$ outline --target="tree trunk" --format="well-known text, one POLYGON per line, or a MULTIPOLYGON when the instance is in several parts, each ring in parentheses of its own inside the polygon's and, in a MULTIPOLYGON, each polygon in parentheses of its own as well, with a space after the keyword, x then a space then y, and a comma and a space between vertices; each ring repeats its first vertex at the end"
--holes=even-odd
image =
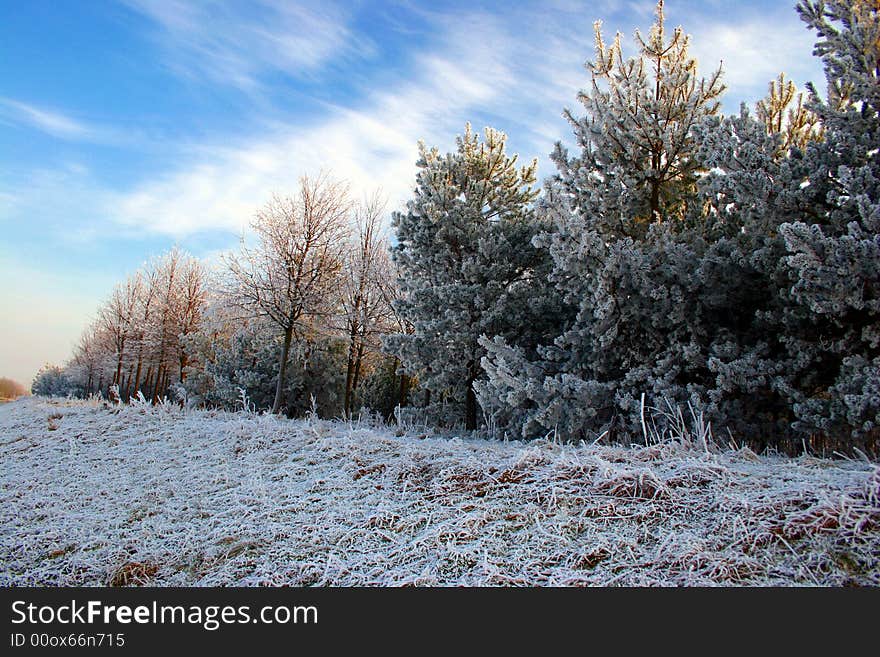
POLYGON ((153 388, 151 399, 153 404, 157 403, 159 398, 158 396, 161 383, 164 376, 165 366, 160 364, 157 370, 156 376, 153 388))
POLYGON ((352 333, 349 345, 346 378, 344 400, 344 413, 347 418, 350 410, 352 393, 354 387, 353 383, 354 379, 354 375, 356 354, 356 338, 353 331, 352 333))
POLYGON ((293 328, 291 327, 285 330, 284 341, 280 358, 279 367, 279 372, 275 397, 272 409, 273 414, 279 413, 284 401, 283 398, 283 391, 285 383, 287 364, 291 344, 292 340, 293 328))
POLYGON ((132 382, 133 380, 133 372, 134 368, 133 364, 129 364, 128 373, 125 379, 125 392, 124 401, 127 403, 130 399, 132 382))
POLYGON ((149 365, 147 369, 146 377, 142 385, 138 389, 138 391, 143 391, 144 398, 147 398, 149 394, 152 382, 153 372, 153 366, 149 365))
POLYGON ((133 387, 131 391, 132 396, 136 395, 139 389, 141 384, 142 364, 142 357, 139 353, 138 357, 133 387))
POLYGON ((365 347, 363 343, 359 343, 357 353, 354 365, 354 375, 352 385, 352 393, 358 388, 359 384, 365 347))
POLYGON ((121 388, 121 381, 123 362, 123 352, 121 348, 119 354, 117 361, 117 366, 114 378, 113 384, 121 388))
POLYGON ((650 196, 651 212, 650 223, 659 222, 661 217, 660 212, 660 182, 656 180, 651 180, 651 196, 650 196))
POLYGON ((466 430, 471 431, 475 431, 477 428, 477 402, 475 392, 473 386, 474 380, 469 380, 466 396, 465 413, 466 430))
POLYGON ((408 389, 408 378, 406 374, 401 373, 400 378, 400 382, 398 404, 402 407, 406 406, 406 401, 408 389))

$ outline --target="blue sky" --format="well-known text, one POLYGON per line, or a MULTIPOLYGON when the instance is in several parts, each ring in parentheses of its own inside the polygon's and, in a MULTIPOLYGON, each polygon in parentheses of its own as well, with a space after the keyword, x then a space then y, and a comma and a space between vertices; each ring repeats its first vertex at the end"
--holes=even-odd
MULTIPOLYGON (((151 256, 178 244, 196 255, 211 258, 235 246, 241 230, 272 193, 290 191, 300 175, 324 168, 350 181, 356 196, 381 188, 389 200, 389 211, 402 207, 413 185, 418 139, 447 151, 468 120, 478 129, 489 124, 508 133, 510 149, 526 159, 538 158, 541 177, 552 172, 547 156, 556 140, 568 141, 571 133, 561 115, 564 107, 578 108, 575 95, 590 82, 583 65, 593 54, 593 22, 600 18, 608 35, 649 29, 655 8, 652 0, 501 2, 350 1, 341 3, 268 0, 245 2, 200 2, 196 0, 0 0, 0 277, 0 374, 28 383, 43 362, 61 363, 111 287, 151 256)), ((764 95, 768 81, 782 70, 801 87, 807 80, 821 81, 821 66, 811 55, 813 37, 796 17, 793 0, 735 2, 667 0, 667 20, 692 35, 692 50, 706 74, 724 60, 727 113, 764 95)))

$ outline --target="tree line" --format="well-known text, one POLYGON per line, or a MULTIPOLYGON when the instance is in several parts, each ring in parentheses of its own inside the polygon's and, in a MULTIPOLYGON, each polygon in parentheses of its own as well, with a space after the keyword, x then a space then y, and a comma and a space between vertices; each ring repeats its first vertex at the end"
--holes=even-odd
POLYGON ((408 378, 397 374, 398 362, 380 353, 380 336, 409 327, 392 306, 399 292, 383 226, 384 202, 379 192, 359 203, 353 202, 347 184, 323 173, 301 177, 295 196, 274 196, 256 215, 237 252, 224 254, 221 265, 211 267, 176 247, 149 262, 113 290, 79 340, 71 359, 64 367, 48 365, 39 372, 32 387, 35 394, 88 396, 98 394, 115 401, 141 400, 153 403, 166 400, 232 408, 244 406, 296 415, 313 409, 331 417, 359 410, 365 383, 372 389, 372 406, 389 417, 394 407, 407 402, 408 378))
POLYGON ((152 260, 115 287, 108 299, 102 304, 93 323, 84 331, 75 347, 73 356, 63 371, 58 367, 46 366, 37 376, 32 389, 37 394, 58 394, 64 390, 86 396, 99 392, 126 400, 139 395, 154 402, 167 395, 172 385, 184 383, 191 361, 191 355, 187 347, 188 337, 200 328, 207 299, 207 271, 200 261, 175 248, 169 252, 152 260))
POLYGON ((404 211, 392 213, 393 241, 380 231, 383 208, 377 198, 354 205, 344 184, 324 175, 302 179, 295 197, 274 197, 254 219, 251 235, 225 262, 225 271, 212 293, 204 287, 204 269, 175 250, 116 290, 81 343, 65 374, 85 393, 106 388, 126 399, 138 391, 153 401, 171 392, 191 403, 261 408, 295 415, 314 409, 331 416, 368 407, 386 416, 412 409, 432 425, 490 429, 493 435, 637 441, 668 433, 683 408, 735 441, 760 448, 876 451, 880 434, 880 22, 874 0, 801 0, 796 11, 817 37, 815 53, 823 62, 827 81, 824 98, 812 84, 802 93, 783 75, 770 83, 767 98, 730 116, 721 115, 722 70, 701 77, 684 30, 666 28, 662 0, 649 33, 636 32, 637 55, 625 57, 619 34, 609 43, 596 23, 596 56, 587 66, 591 84, 577 96, 582 111, 564 110, 574 135, 574 150, 558 143, 551 156, 557 172, 536 187, 536 162, 522 164, 506 150, 506 135, 488 127, 481 136, 467 127, 448 154, 420 143, 415 190, 404 211))
POLYGON ((27 388, 22 384, 14 380, 7 377, 0 377, 0 401, 9 401, 28 394, 27 388))

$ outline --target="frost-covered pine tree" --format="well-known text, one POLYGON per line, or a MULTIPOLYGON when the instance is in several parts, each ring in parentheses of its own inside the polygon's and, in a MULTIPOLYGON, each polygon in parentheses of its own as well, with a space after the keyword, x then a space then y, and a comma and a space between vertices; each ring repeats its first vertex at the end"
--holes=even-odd
POLYGON ((858 445, 876 448, 878 410, 877 309, 877 158, 877 8, 876 3, 801 3, 800 14, 821 36, 815 52, 824 58, 829 91, 824 102, 811 85, 809 103, 781 75, 752 116, 745 108, 736 116, 709 118, 694 132, 700 147, 698 156, 711 171, 698 182, 707 210, 704 222, 707 244, 696 268, 695 303, 705 336, 704 409, 712 419, 754 445, 801 449, 804 443, 822 451, 858 445))
POLYGON ((690 371, 700 364, 700 347, 694 330, 692 273, 700 246, 680 237, 686 230, 700 230, 703 206, 696 185, 704 166, 698 157, 694 129, 718 111, 718 98, 723 91, 720 69, 705 79, 698 76, 696 61, 689 54, 689 39, 681 28, 666 31, 662 2, 658 3, 656 21, 647 37, 636 32, 640 55, 624 59, 619 34, 609 47, 596 23, 596 59, 587 65, 592 87, 578 96, 587 113, 580 119, 567 111, 580 151, 572 156, 559 144, 552 156, 559 173, 548 182, 544 202, 554 227, 534 240, 553 257, 552 279, 565 300, 577 308, 576 318, 533 359, 500 338, 487 342, 486 368, 490 375, 483 392, 487 403, 497 400, 494 412, 502 424, 521 427, 526 436, 553 430, 570 438, 619 429, 637 415, 642 392, 648 392, 650 401, 664 397, 688 399, 690 371))
POLYGON ((56 365, 46 364, 37 373, 31 386, 31 391, 33 395, 48 396, 66 396, 77 393, 76 385, 70 379, 64 369, 56 365))
POLYGON ((435 403, 442 401, 453 408, 468 430, 477 428, 479 412, 474 384, 483 377, 480 363, 485 349, 479 344, 480 335, 503 336, 515 342, 542 323, 539 298, 531 293, 536 270, 543 258, 530 243, 538 228, 531 206, 536 193, 533 189, 536 162, 518 168, 517 157, 506 154, 504 133, 486 127, 483 140, 467 126, 464 134, 456 139, 456 150, 445 155, 420 143, 415 197, 407 203, 407 212, 392 215, 397 241, 392 255, 399 268, 401 295, 395 304, 398 313, 415 328, 412 333, 387 336, 385 350, 400 359, 404 373, 418 377, 420 386, 431 394, 435 403))
POLYGON ((786 328, 781 317, 790 277, 780 262, 786 251, 778 227, 796 203, 791 193, 801 180, 799 160, 806 143, 821 138, 821 126, 792 83, 782 74, 769 84, 768 95, 757 103, 754 114, 743 104, 738 114, 708 117, 694 131, 698 157, 709 171, 697 182, 704 208, 701 236, 705 243, 694 269, 694 315, 700 318, 699 334, 703 335, 699 378, 699 407, 718 429, 729 429, 738 440, 747 442, 757 449, 781 445, 791 439, 792 414, 788 396, 792 371, 785 345, 786 328))
POLYGON ((880 157, 880 4, 875 0, 803 0, 797 7, 802 19, 819 36, 814 52, 822 58, 828 83, 827 99, 823 100, 812 86, 810 108, 819 116, 825 131, 824 140, 809 145, 804 158, 807 177, 798 187, 803 215, 779 228, 790 254, 786 261, 794 278, 792 293, 799 306, 790 310, 795 315, 807 311, 808 319, 790 339, 791 356, 810 361, 814 374, 810 388, 800 386, 792 397, 800 431, 859 440, 875 449, 880 433, 880 157))
POLYGON ((690 39, 680 27, 667 32, 662 0, 657 5, 655 22, 647 36, 636 30, 635 37, 640 51, 637 57, 624 58, 619 32, 610 46, 605 43, 599 21, 595 25, 596 57, 586 65, 591 77, 591 87, 577 96, 587 113, 579 118, 565 110, 581 153, 571 157, 559 143, 552 157, 559 171, 555 184, 570 203, 573 211, 602 233, 616 237, 642 237, 649 223, 673 222, 687 217, 696 179, 703 165, 694 158, 695 144, 692 131, 705 117, 716 113, 723 90, 720 68, 707 78, 699 78, 696 61, 689 53, 690 39))

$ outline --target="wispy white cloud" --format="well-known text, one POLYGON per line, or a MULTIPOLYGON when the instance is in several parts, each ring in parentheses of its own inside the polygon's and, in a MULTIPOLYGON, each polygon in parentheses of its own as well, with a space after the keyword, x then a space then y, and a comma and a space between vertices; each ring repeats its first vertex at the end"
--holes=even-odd
MULTIPOLYGON (((240 231, 271 193, 292 191, 299 175, 325 168, 350 181, 358 194, 381 186, 396 209, 411 193, 415 175, 416 142, 420 139, 447 149, 468 119, 481 129, 478 117, 489 117, 511 133, 512 145, 525 157, 540 156, 543 173, 551 173, 546 157, 556 139, 569 140, 569 129, 560 115, 566 105, 578 113, 576 94, 590 82, 582 64, 592 56, 592 32, 583 14, 561 11, 549 16, 531 8, 501 16, 475 11, 466 16, 428 14, 436 33, 429 49, 413 54, 413 76, 375 90, 349 105, 328 107, 322 115, 287 123, 276 123, 256 134, 229 142, 217 138, 181 155, 178 166, 123 193, 108 196, 105 213, 130 229, 181 237, 208 230, 240 231), (528 36, 522 33, 523 25, 530 28, 528 36)), ((723 59, 729 93, 728 111, 734 111, 741 100, 753 101, 762 95, 768 81, 783 69, 798 82, 821 75, 819 64, 810 56, 812 37, 791 14, 784 23, 764 21, 747 14, 730 23, 692 20, 683 27, 694 35, 693 50, 706 74, 723 59)), ((167 19, 189 25, 191 18, 169 15, 167 19)), ((608 22, 608 30, 631 27, 608 22)), ((249 70, 261 66, 259 54, 249 70)))
POLYGON ((260 0, 256 2, 198 3, 185 0, 126 0, 130 7, 153 21, 159 30, 156 35, 167 54, 168 65, 176 72, 186 76, 234 86, 251 92, 262 87, 261 78, 266 73, 279 72, 298 78, 309 77, 332 61, 367 54, 373 49, 370 41, 359 35, 356 39, 348 25, 349 17, 341 7, 321 2, 310 4, 289 2, 285 0, 260 0))
POLYGON ((149 137, 140 127, 123 129, 110 125, 101 124, 76 118, 55 108, 50 108, 11 98, 0 97, 0 123, 26 129, 36 130, 55 138, 67 141, 110 146, 137 146, 146 150, 159 147, 158 139, 149 137))
POLYGON ((793 18, 795 12, 788 10, 773 16, 766 12, 759 16, 746 14, 723 22, 697 22, 688 28, 693 35, 693 50, 706 73, 723 61, 724 80, 728 87, 726 108, 733 112, 741 101, 752 103, 765 95, 768 83, 782 71, 802 89, 806 82, 813 81, 821 91, 824 86, 824 76, 820 59, 811 56, 815 37, 801 22, 793 18))
POLYGON ((4 171, 0 178, 0 230, 6 236, 28 234, 45 246, 52 243, 56 248, 77 247, 88 244, 97 244, 120 231, 107 231, 113 225, 113 207, 119 196, 93 171, 78 161, 62 161, 53 166, 15 171, 4 171))
POLYGON ((0 98, 0 119, 10 123, 27 126, 61 139, 89 141, 97 137, 99 131, 93 127, 55 110, 39 107, 9 98, 0 98))
POLYGON ((456 63, 434 56, 425 56, 419 68, 427 73, 425 82, 403 83, 396 92, 376 92, 360 108, 329 107, 323 117, 295 124, 277 124, 264 133, 236 145, 204 146, 186 165, 168 175, 145 183, 112 201, 112 211, 122 224, 179 237, 205 230, 240 231, 274 190, 281 193, 293 190, 299 176, 323 168, 350 182, 356 196, 380 187, 395 208, 408 196, 413 183, 418 140, 451 142, 451 136, 462 130, 469 110, 494 96, 493 87, 461 73, 456 63))
MULTIPOLYGON (((462 132, 466 121, 473 120, 475 129, 484 127, 476 117, 490 115, 524 131, 516 140, 525 158, 548 153, 559 134, 548 126, 566 127, 560 116, 565 98, 574 99, 582 72, 582 57, 569 58, 564 76, 552 68, 565 57, 561 52, 536 45, 526 45, 497 18, 477 11, 466 17, 432 17, 437 36, 431 49, 413 55, 412 69, 418 75, 375 90, 349 106, 328 106, 323 115, 293 124, 277 123, 264 132, 232 145, 205 145, 176 170, 138 186, 112 201, 113 213, 123 225, 180 237, 206 230, 240 231, 273 191, 292 191, 299 175, 323 168, 351 182, 356 196, 380 187, 389 198, 390 209, 398 209, 412 193, 419 139, 443 149, 453 147, 453 136, 462 132)), ((571 46, 558 40, 554 45, 562 50, 571 46)))

